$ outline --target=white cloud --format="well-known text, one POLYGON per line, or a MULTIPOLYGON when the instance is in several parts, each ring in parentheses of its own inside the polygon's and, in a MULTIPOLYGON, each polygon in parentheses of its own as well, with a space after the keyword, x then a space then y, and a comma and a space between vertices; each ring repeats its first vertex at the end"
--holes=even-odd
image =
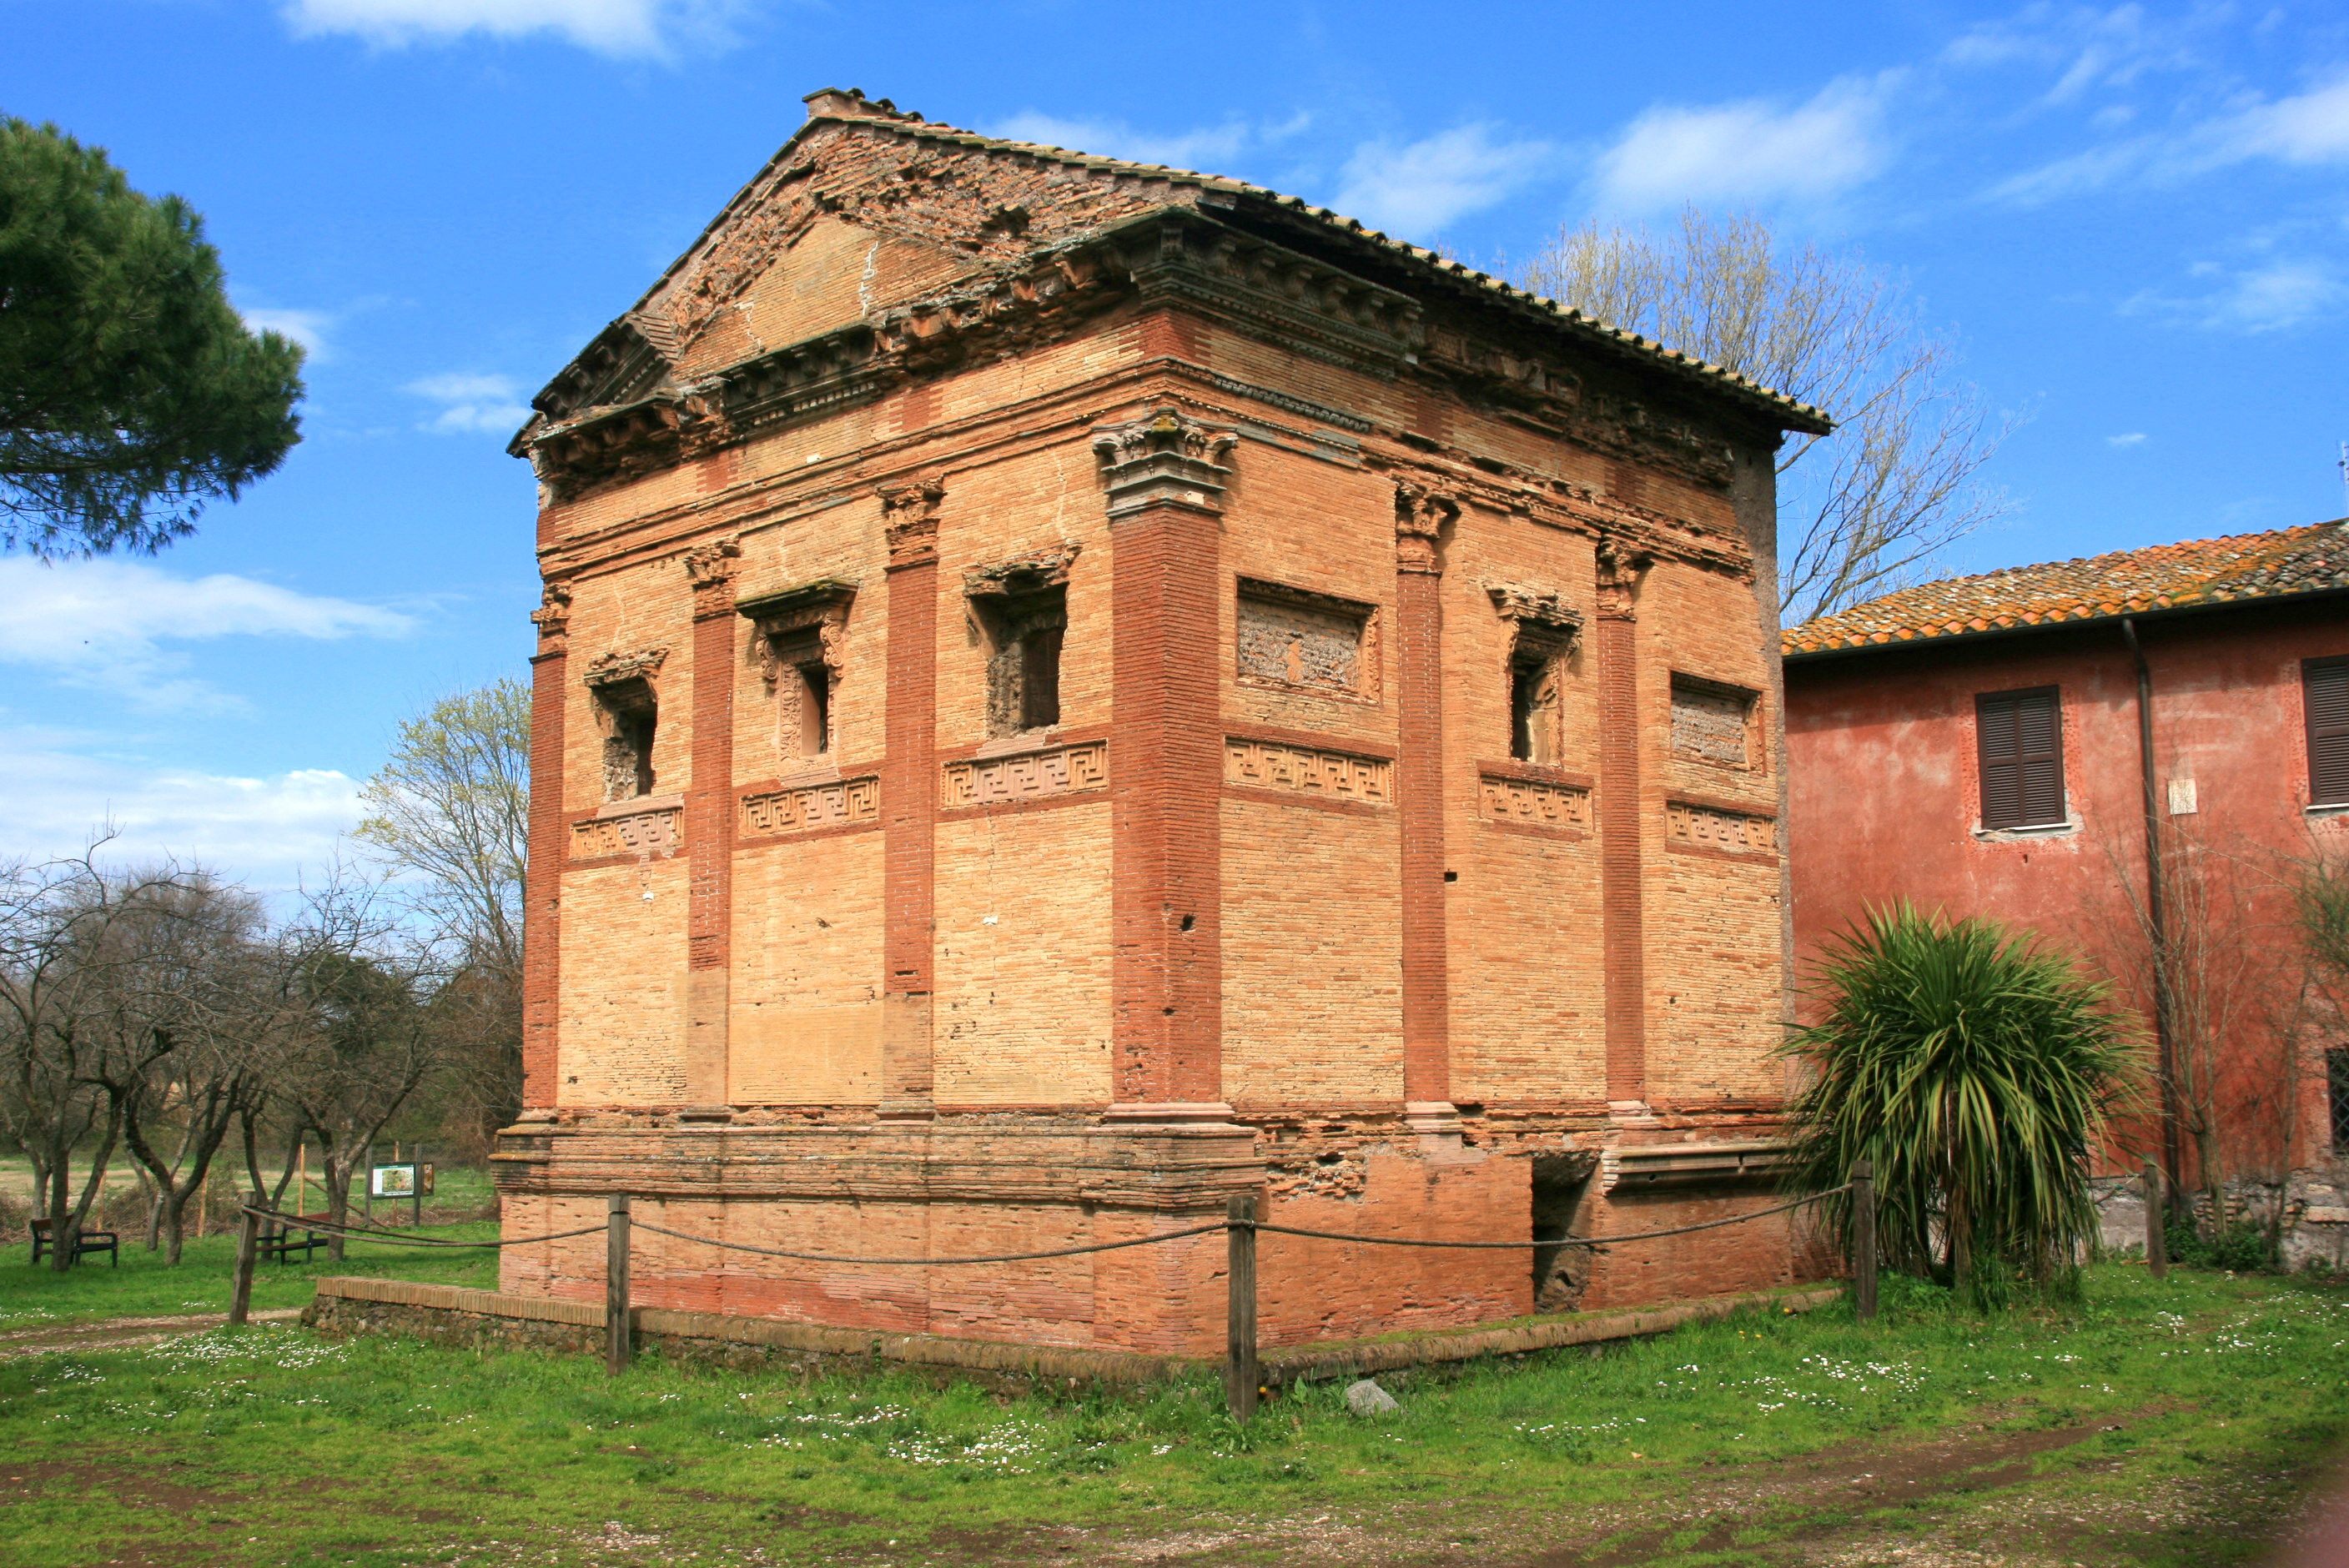
POLYGON ((2106 438, 2107 445, 2116 449, 2133 448, 2145 444, 2148 439, 2147 433, 2140 431, 2134 431, 2110 436, 2106 438))
POLYGON ((2349 72, 2343 72, 2331 81, 2306 93, 2243 109, 2211 125, 2206 133, 2214 160, 2229 162, 2263 156, 2296 165, 2349 161, 2349 72))
POLYGON ((529 418, 531 411, 512 377, 493 374, 451 373, 425 377, 408 384, 404 390, 442 407, 421 428, 436 433, 492 435, 503 438, 512 436, 529 418))
POLYGON ((547 33, 593 51, 616 56, 666 57, 678 43, 722 43, 739 6, 730 0, 286 0, 282 13, 297 36, 350 35, 386 47, 450 40, 475 33, 503 39, 547 33))
POLYGON ((1598 161, 1593 177, 1600 201, 1616 208, 1645 211, 1691 202, 1758 203, 1788 199, 1816 201, 1831 198, 1870 179, 1888 163, 1891 150, 1882 110, 1893 77, 1868 81, 1847 79, 1832 83, 1806 102, 1791 107, 1757 99, 1703 107, 1657 107, 1641 113, 1598 161))
POLYGON ((2189 274, 2206 283, 2200 291, 2179 295, 2148 290, 2122 304, 2123 314, 2147 315, 2215 330, 2261 334, 2293 328, 2312 319, 2349 310, 2349 285, 2333 264, 2302 257, 2274 257, 2236 270, 2208 263, 2192 267, 2189 274))
POLYGON ((242 777, 170 768, 87 748, 87 738, 16 727, 0 731, 10 758, 11 842, 0 846, 0 854, 40 859, 79 851, 100 827, 110 824, 119 834, 104 852, 116 862, 171 860, 203 865, 264 891, 291 890, 306 872, 314 874, 334 861, 340 840, 363 816, 359 781, 334 769, 302 769, 263 777, 242 777))
POLYGON ((1347 163, 1333 207, 1398 236, 1418 239, 1432 235, 1460 216, 1495 205, 1547 173, 1555 162, 1555 149, 1547 141, 1499 139, 1490 126, 1472 123, 1399 147, 1382 140, 1358 147, 1347 163))
POLYGON ((1041 144, 1128 160, 1205 172, 1226 171, 1253 143, 1276 140, 1304 127, 1304 116, 1264 133, 1237 116, 1218 125, 1165 133, 1138 130, 1118 120, 1064 119, 1028 109, 989 127, 991 134, 1013 140, 1041 144))
POLYGON ((115 691, 145 709, 215 710, 234 705, 233 699, 185 674, 187 656, 165 645, 239 636, 287 636, 310 640, 337 640, 354 635, 400 636, 414 627, 413 618, 397 610, 306 593, 230 573, 187 579, 144 562, 108 558, 46 564, 23 556, 0 557, 0 662, 47 669, 68 684, 115 691))
POLYGON ((2127 181, 2172 181, 2263 160, 2301 167, 2349 163, 2349 72, 2343 72, 2308 92, 2271 101, 2257 100, 2168 136, 2139 136, 2106 143, 2024 171, 1992 187, 1992 197, 2029 205, 2097 190, 2127 181))
POLYGON ((307 309, 276 309, 255 307, 238 307, 238 313, 247 327, 254 331, 274 331, 303 346, 311 364, 324 363, 331 357, 326 334, 336 319, 330 313, 307 309))

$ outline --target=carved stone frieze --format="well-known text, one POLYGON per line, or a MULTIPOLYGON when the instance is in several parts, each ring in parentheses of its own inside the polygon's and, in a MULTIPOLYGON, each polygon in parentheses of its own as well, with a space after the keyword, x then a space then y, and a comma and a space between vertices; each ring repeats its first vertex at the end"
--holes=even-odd
POLYGON ((626 814, 598 817, 574 823, 569 851, 573 860, 588 860, 631 855, 642 860, 673 857, 681 847, 681 808, 674 804, 626 814))
POLYGON ((874 775, 786 788, 741 797, 737 837, 747 840, 783 837, 823 829, 878 822, 879 780, 874 775))
POLYGON ((1392 803, 1392 763, 1389 760, 1324 748, 1233 736, 1226 740, 1225 777, 1226 784, 1288 791, 1325 799, 1382 806, 1392 803))
POLYGON ((1165 213, 1135 226, 1124 247, 1125 267, 1145 300, 1175 297, 1310 356, 1335 363, 1377 368, 1391 374, 1407 362, 1424 339, 1418 301, 1300 253, 1187 213, 1165 213))
POLYGON ((1092 441, 1107 494, 1108 513, 1112 521, 1163 505, 1208 512, 1221 512, 1230 470, 1222 461, 1237 444, 1237 433, 1203 425, 1171 405, 1160 407, 1135 422, 1097 428, 1092 441))
POLYGON ((1775 855, 1777 848, 1776 824, 1771 815, 1676 799, 1666 803, 1666 835, 1668 847, 1706 850, 1765 857, 1775 855))
POLYGON ((1587 787, 1487 772, 1479 776, 1479 809, 1483 820, 1568 830, 1587 830, 1590 824, 1590 791, 1587 787))
POLYGON ((1107 789, 1106 741, 1094 741, 995 757, 952 761, 943 767, 939 806, 945 810, 1007 803, 1102 790, 1107 789))

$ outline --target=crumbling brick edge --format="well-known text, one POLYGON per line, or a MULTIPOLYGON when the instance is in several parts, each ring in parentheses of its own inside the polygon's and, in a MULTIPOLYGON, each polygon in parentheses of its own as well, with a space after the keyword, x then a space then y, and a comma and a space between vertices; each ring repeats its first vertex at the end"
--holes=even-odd
MULTIPOLYGON (((859 1330, 727 1315, 639 1307, 632 1311, 636 1344, 667 1358, 736 1367, 779 1367, 808 1372, 843 1371, 890 1364, 920 1373, 995 1385, 1138 1386, 1195 1375, 1220 1364, 1177 1357, 859 1330)), ((1829 1284, 1705 1297, 1645 1307, 1541 1316, 1468 1328, 1431 1330, 1371 1339, 1266 1348, 1259 1361, 1267 1382, 1287 1384, 1642 1337, 1746 1311, 1805 1312, 1839 1298, 1843 1286, 1829 1284)), ((303 1322, 326 1335, 391 1334, 473 1348, 530 1348, 601 1355, 605 1315, 602 1303, 526 1296, 471 1288, 368 1278, 322 1277, 303 1322)))

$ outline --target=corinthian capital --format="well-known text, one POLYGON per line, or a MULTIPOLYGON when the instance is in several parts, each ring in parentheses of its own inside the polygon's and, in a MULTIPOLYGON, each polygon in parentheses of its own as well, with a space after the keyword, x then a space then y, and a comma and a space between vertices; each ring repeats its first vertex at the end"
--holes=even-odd
POLYGON ((1168 404, 1131 423, 1096 428, 1092 442, 1107 493, 1107 510, 1112 521, 1162 506, 1214 513, 1221 512, 1230 469, 1222 460, 1237 445, 1237 433, 1203 425, 1168 404))
POLYGON ((1398 570, 1433 574, 1442 571, 1439 546, 1442 530, 1457 519, 1460 508, 1454 497, 1414 483, 1398 481, 1395 494, 1398 570))

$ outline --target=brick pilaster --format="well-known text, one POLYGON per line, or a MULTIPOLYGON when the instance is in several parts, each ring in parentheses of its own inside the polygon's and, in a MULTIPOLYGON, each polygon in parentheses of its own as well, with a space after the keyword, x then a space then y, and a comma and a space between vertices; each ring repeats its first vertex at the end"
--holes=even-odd
POLYGON ((1095 435, 1112 527, 1112 707, 1109 752, 1112 821, 1112 1116, 1143 1120, 1220 1119, 1229 1115, 1221 1089, 1220 802, 1223 776, 1220 520, 1233 434, 1203 428, 1172 407, 1161 407, 1132 424, 1102 429, 1095 435))
POLYGON ((1610 1101, 1626 1108, 1645 1103, 1645 992, 1642 875, 1644 814, 1641 799, 1640 704, 1636 615, 1638 584, 1650 562, 1603 540, 1599 549, 1597 586, 1600 738, 1599 794, 1603 936, 1607 1093, 1610 1101))
POLYGON ((683 811, 688 865, 687 1023, 684 1094, 688 1104, 709 1111, 723 1106, 729 1098, 729 1024, 731 904, 730 874, 734 828, 732 710, 735 667, 734 578, 741 551, 730 537, 696 547, 683 556, 693 596, 690 775, 683 811))
POLYGON ((1403 1096, 1409 1114, 1420 1118, 1451 1116, 1446 916, 1440 531, 1458 514, 1455 500, 1410 485, 1397 486, 1396 624, 1399 753, 1394 776, 1401 838, 1401 936, 1403 1096))
POLYGON ((881 771, 884 869, 883 1076, 880 1109, 885 1116, 919 1119, 934 1112, 933 1018, 937 766, 936 757, 936 644, 939 593, 936 510, 944 486, 930 480, 883 491, 887 541, 885 754, 881 771))
POLYGON ((539 650, 533 657, 528 820, 529 840, 524 882, 523 1004, 523 1107, 546 1109, 556 1104, 558 1078, 561 872, 566 851, 564 799, 564 710, 570 589, 560 582, 546 583, 541 608, 532 615, 539 633, 539 650))

